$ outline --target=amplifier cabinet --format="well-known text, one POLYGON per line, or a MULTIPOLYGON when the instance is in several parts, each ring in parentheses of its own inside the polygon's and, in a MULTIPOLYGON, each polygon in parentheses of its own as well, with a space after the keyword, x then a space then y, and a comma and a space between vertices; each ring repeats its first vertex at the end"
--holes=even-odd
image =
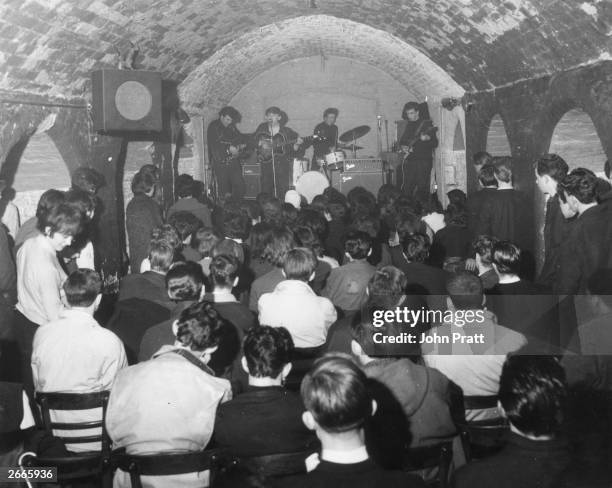
POLYGON ((261 191, 261 184, 260 180, 261 174, 261 168, 259 164, 244 164, 242 167, 242 173, 245 185, 245 199, 255 199, 261 191))
POLYGON ((344 194, 347 194, 353 188, 360 186, 376 195, 379 189, 385 182, 385 174, 382 168, 377 171, 343 171, 345 172, 333 171, 331 174, 331 185, 344 194))
POLYGON ((343 169, 345 173, 362 172, 375 172, 383 170, 383 159, 367 158, 363 159, 346 159, 343 164, 343 169))

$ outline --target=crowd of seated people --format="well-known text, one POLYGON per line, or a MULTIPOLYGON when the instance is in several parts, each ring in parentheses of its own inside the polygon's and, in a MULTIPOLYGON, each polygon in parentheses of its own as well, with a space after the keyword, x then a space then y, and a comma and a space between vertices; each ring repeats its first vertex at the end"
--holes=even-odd
MULTIPOLYGON (((533 168, 538 189, 548 195, 544 220, 544 264, 536 274, 530 213, 525 194, 514 188, 512 160, 480 153, 474 158, 482 189, 467 195, 457 188, 448 193, 445 207, 437 199, 421 202, 385 184, 376 195, 358 186, 345 195, 330 187, 307 204, 294 192, 284 202, 264 193, 254 201, 209 202, 199 191, 200 185, 188 174, 176 180, 176 203, 164 210, 158 197, 159 175, 154 165, 144 166, 134 177, 126 217, 130 273, 120 278, 118 290, 109 290, 97 271, 96 194, 101 180, 91 171, 77 170, 70 191, 49 190, 41 196, 35 216, 12 235, 0 225, 0 407, 11 414, 0 418, 0 433, 12 442, 0 442, 0 458, 14 461, 25 446, 37 453, 42 447, 33 433, 42 426, 35 393, 74 393, 111 392, 105 423, 113 448, 132 454, 191 452, 219 448, 234 461, 218 476, 230 478, 241 469, 236 459, 302 452, 304 473, 259 480, 254 486, 422 486, 445 473, 451 486, 573 486, 590 475, 592 464, 570 462, 597 446, 598 470, 610 462, 612 368, 609 323, 612 287, 612 208, 609 190, 589 169, 571 169, 558 155, 544 155, 533 168), (505 446, 493 455, 473 461, 467 426, 490 421, 508 430, 505 446), (452 444, 449 470, 429 466, 406 473, 406 458, 412 450, 452 444), (494 399, 488 408, 466 408, 472 397, 494 399), (579 415, 587 401, 589 416, 579 415)), ((143 479, 145 486, 207 486, 211 481, 209 471, 143 479)), ((53 420, 65 422, 100 419, 102 409, 51 412, 53 420)), ((129 474, 117 469, 113 486, 130 486, 129 474)), ((99 449, 99 445, 65 443, 69 452, 99 449)), ((235 486, 251 486, 253 479, 247 476, 235 486)))

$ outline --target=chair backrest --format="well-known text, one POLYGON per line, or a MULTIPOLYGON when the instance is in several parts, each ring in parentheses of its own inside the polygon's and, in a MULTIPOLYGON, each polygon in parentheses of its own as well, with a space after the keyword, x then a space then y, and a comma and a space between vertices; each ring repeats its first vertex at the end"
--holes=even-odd
POLYGON ((132 488, 142 488, 141 476, 163 476, 202 472, 210 469, 210 479, 209 486, 213 487, 213 481, 221 458, 222 450, 218 449, 211 449, 197 452, 179 452, 138 455, 126 454, 123 450, 112 452, 111 461, 113 467, 129 473, 132 488))
POLYGON ((468 461, 472 459, 478 459, 496 453, 505 445, 509 430, 509 426, 506 419, 495 419, 475 421, 471 421, 460 426, 460 430, 464 449, 468 461))
POLYGON ((100 434, 71 436, 66 435, 54 436, 66 443, 72 444, 95 443, 100 442, 102 446, 101 450, 103 454, 110 452, 110 442, 105 425, 106 413, 110 392, 105 390, 100 392, 80 393, 36 392, 36 401, 40 406, 45 430, 51 434, 56 430, 69 431, 101 428, 100 434), (51 420, 50 410, 67 411, 97 409, 102 408, 102 415, 99 420, 78 422, 55 422, 51 420))
POLYGON ((489 396, 464 396, 464 406, 465 410, 479 410, 484 409, 497 408, 498 400, 498 395, 491 395, 489 396))
POLYGON ((437 485, 443 488, 447 488, 449 481, 449 474, 453 456, 453 452, 452 441, 449 441, 433 445, 406 449, 403 453, 403 469, 406 471, 419 471, 438 467, 438 473, 436 477, 437 485))
POLYGON ((248 457, 240 458, 240 464, 247 468, 250 472, 258 474, 265 477, 277 477, 305 473, 306 469, 305 461, 307 457, 311 455, 315 450, 311 449, 302 451, 289 453, 281 453, 252 457, 248 457))

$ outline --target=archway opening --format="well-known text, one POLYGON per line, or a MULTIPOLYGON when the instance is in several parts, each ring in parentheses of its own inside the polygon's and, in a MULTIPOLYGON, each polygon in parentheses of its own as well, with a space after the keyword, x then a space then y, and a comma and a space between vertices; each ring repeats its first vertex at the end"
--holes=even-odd
POLYGON ((511 155, 511 150, 505 126, 500 114, 496 114, 491 120, 487 136, 486 149, 490 154, 494 156, 511 155))

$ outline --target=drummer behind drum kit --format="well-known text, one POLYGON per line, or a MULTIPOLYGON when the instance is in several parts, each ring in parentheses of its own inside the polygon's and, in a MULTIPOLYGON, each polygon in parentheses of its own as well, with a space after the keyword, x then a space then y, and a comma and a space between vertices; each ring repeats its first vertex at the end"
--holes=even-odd
POLYGON ((338 144, 335 150, 325 155, 324 158, 317 161, 320 169, 319 171, 308 171, 308 160, 296 158, 293 164, 293 185, 298 192, 310 203, 315 196, 321 194, 328 187, 334 179, 333 172, 344 172, 345 169, 344 164, 347 159, 345 150, 350 150, 354 159, 356 159, 358 150, 364 147, 356 145, 356 140, 365 135, 370 131, 370 127, 366 125, 361 125, 344 133, 337 139, 343 144, 338 144))

